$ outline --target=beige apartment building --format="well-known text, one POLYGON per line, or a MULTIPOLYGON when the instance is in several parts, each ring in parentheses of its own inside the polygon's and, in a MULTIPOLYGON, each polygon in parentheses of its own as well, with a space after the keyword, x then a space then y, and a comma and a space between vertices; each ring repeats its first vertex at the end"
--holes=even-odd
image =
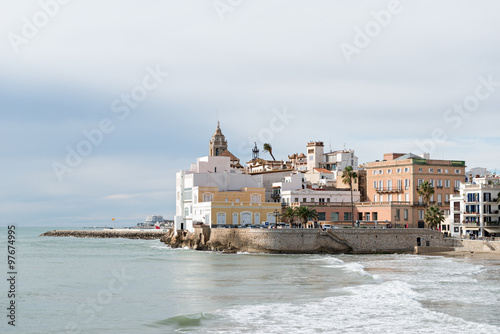
POLYGON ((411 227, 424 227, 424 212, 426 208, 422 198, 417 194, 417 188, 422 182, 427 181, 434 187, 434 194, 430 200, 430 205, 436 205, 449 215, 450 201, 450 196, 459 193, 460 183, 465 181, 465 162, 450 160, 432 160, 427 153, 420 157, 414 154, 392 153, 386 153, 382 161, 369 162, 364 166, 366 173, 366 202, 379 203, 380 216, 386 216, 380 218, 411 227), (401 206, 401 211, 394 215, 394 206, 401 206), (387 205, 387 210, 382 209, 387 205), (388 212, 392 215, 387 217, 388 212))

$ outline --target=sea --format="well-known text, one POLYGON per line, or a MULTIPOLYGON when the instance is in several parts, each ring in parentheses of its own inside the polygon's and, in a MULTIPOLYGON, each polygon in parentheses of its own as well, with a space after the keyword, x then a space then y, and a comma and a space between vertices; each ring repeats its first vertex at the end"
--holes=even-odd
MULTIPOLYGON (((7 282, 3 279, 1 295, 3 314, 0 332, 33 333, 363 333, 500 333, 500 261, 399 254, 352 255, 303 255, 227 254, 171 248, 157 240, 102 239, 63 237, 39 237, 41 233, 55 228, 18 228, 16 236, 16 327, 7 325, 7 282)), ((2 247, 6 255, 6 226, 2 227, 2 247)), ((7 273, 5 254, 0 264, 7 273)))

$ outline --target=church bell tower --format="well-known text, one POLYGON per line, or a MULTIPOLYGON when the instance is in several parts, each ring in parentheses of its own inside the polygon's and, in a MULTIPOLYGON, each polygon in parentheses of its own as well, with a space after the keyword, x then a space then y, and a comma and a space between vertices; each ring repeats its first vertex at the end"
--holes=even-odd
POLYGON ((222 154, 223 152, 227 150, 227 141, 221 131, 220 126, 220 122, 218 122, 216 131, 209 143, 209 156, 218 156, 222 154))

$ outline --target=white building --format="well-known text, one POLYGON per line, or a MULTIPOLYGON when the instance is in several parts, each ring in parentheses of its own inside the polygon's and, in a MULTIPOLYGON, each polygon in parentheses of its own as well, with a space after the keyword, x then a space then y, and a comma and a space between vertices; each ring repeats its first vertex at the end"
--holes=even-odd
POLYGON ((309 142, 307 145, 307 170, 310 171, 316 168, 323 168, 332 171, 342 172, 347 166, 351 166, 354 170, 358 170, 358 159, 355 155, 353 150, 340 150, 324 153, 324 143, 320 141, 316 142, 309 142))
MULTIPOLYGON (((351 203, 351 193, 347 190, 327 190, 305 189, 300 189, 298 190, 290 190, 282 191, 281 196, 283 202, 290 206, 292 205, 296 206, 301 205, 327 205, 330 203, 351 203)), ((360 202, 360 191, 353 191, 353 202, 360 202)))
POLYGON ((186 229, 193 232, 193 223, 203 223, 209 225, 213 223, 213 216, 211 210, 211 203, 215 201, 238 202, 240 198, 251 198, 251 203, 261 203, 264 198, 260 194, 263 182, 261 175, 249 175, 233 169, 231 165, 230 157, 224 156, 208 156, 197 159, 196 163, 191 165, 190 171, 182 170, 176 174, 176 215, 174 219, 175 224, 174 227, 175 231, 186 229), (256 192, 255 197, 251 192, 256 192))
POLYGON ((459 190, 459 195, 452 195, 450 199, 450 215, 448 219, 450 226, 450 234, 453 236, 463 236, 474 235, 477 237, 500 236, 499 216, 500 204, 496 202, 500 189, 500 178, 492 176, 486 177, 473 178, 471 182, 461 183, 459 190))

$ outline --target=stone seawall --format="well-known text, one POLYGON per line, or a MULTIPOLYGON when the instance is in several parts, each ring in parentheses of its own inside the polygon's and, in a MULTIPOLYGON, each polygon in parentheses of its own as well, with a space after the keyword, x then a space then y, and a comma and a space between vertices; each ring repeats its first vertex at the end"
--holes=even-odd
MULTIPOLYGON (((428 253, 447 250, 462 246, 459 240, 445 239, 441 232, 422 229, 339 229, 324 231, 317 229, 211 229, 207 227, 196 227, 194 233, 186 231, 179 231, 176 235, 173 230, 104 230, 96 231, 74 230, 58 230, 46 232, 40 236, 91 238, 159 239, 173 248, 187 247, 192 249, 228 252, 268 253, 298 254, 335 253, 365 254, 374 253, 428 253)), ((490 246, 475 244, 476 248, 490 246)), ((500 244, 491 247, 500 247, 500 244)))
POLYGON ((433 249, 451 248, 455 246, 454 240, 445 238, 441 232, 422 229, 344 229, 325 231, 314 229, 223 229, 195 228, 195 232, 180 231, 176 236, 172 231, 160 240, 173 247, 188 247, 194 249, 230 252, 269 253, 346 253, 357 254, 380 253, 414 253, 417 246, 423 253, 427 247, 429 252, 433 249))
POLYGON ((157 230, 102 230, 96 231, 74 230, 54 230, 42 234, 41 236, 66 237, 91 238, 117 238, 140 239, 160 239, 169 231, 157 230))
POLYGON ((458 246, 454 248, 456 251, 475 252, 484 253, 495 252, 500 253, 500 241, 496 240, 497 241, 477 240, 461 240, 457 241, 458 246))

